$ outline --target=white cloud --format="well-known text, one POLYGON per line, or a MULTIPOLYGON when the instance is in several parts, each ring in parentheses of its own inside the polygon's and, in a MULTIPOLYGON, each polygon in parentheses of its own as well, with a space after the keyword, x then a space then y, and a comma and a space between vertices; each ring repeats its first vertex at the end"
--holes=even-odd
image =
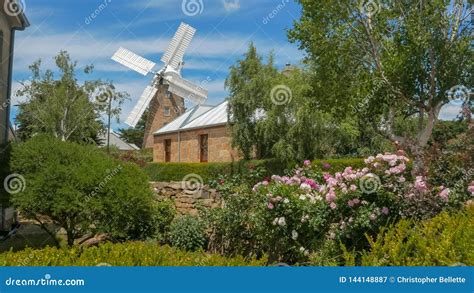
POLYGON ((240 9, 240 1, 238 0, 223 0, 224 9, 228 12, 230 12, 235 11, 240 9))

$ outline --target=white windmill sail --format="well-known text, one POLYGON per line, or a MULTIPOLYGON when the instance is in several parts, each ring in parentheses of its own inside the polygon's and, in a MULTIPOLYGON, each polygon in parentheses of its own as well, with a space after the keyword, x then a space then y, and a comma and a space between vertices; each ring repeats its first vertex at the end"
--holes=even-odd
POLYGON ((155 67, 155 63, 132 52, 122 47, 113 55, 112 60, 113 60, 145 76, 155 67))
POLYGON ((150 102, 155 95, 157 91, 157 88, 153 86, 147 86, 145 89, 138 102, 126 120, 125 123, 130 126, 135 127, 148 106, 150 102))
POLYGON ((189 46, 196 31, 194 28, 184 23, 181 23, 180 26, 174 36, 161 60, 165 63, 165 66, 171 66, 175 71, 179 72, 181 63, 182 63, 184 54, 186 50, 189 46))
POLYGON ((202 104, 207 100, 208 91, 200 86, 193 83, 180 77, 178 73, 172 72, 166 72, 164 78, 166 82, 169 86, 168 90, 173 93, 190 101, 197 104, 202 104))

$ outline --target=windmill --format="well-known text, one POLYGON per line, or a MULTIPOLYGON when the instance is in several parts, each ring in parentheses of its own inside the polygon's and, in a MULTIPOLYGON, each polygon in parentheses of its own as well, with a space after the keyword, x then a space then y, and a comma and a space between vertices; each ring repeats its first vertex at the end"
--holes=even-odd
POLYGON ((196 85, 189 81, 182 78, 181 74, 181 70, 184 64, 183 58, 186 50, 190 44, 196 30, 192 27, 182 22, 161 59, 164 65, 159 71, 154 71, 155 63, 128 50, 121 46, 111 59, 145 76, 151 73, 154 75, 152 82, 146 88, 126 120, 125 123, 135 128, 146 109, 150 109, 146 125, 144 141, 144 147, 149 148, 153 146, 153 136, 152 132, 157 130, 171 120, 184 113, 184 99, 196 104, 203 104, 207 98, 208 91, 200 86, 196 85), (159 110, 164 110, 164 104, 172 105, 168 107, 173 109, 174 113, 165 115, 159 110))

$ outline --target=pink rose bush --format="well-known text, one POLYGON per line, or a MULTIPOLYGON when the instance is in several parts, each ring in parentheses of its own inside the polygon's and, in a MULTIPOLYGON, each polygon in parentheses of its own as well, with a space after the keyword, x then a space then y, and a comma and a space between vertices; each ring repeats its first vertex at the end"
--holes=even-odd
MULTIPOLYGON (((405 217, 416 218, 427 218, 435 215, 448 206, 453 199, 453 189, 442 186, 436 187, 430 185, 424 176, 412 177, 409 171, 410 161, 402 151, 396 154, 386 153, 365 159, 365 168, 357 169, 348 166, 341 172, 333 174, 316 172, 309 161, 304 162, 303 167, 295 169, 287 176, 274 175, 269 180, 258 183, 253 187, 253 191, 264 199, 262 218, 267 231, 266 239, 273 248, 276 256, 291 255, 297 259, 317 250, 326 240, 340 241, 350 248, 360 249, 367 245, 366 235, 375 235, 381 227, 405 217)), ((474 181, 468 186, 468 196, 474 195, 474 181)))

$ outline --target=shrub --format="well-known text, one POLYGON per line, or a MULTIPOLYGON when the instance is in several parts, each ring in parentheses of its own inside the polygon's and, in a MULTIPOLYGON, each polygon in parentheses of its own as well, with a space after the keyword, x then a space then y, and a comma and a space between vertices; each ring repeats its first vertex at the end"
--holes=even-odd
POLYGON ((110 154, 115 158, 121 161, 127 162, 130 163, 134 163, 138 165, 143 168, 144 167, 149 163, 153 162, 153 150, 151 149, 143 149, 132 151, 123 151, 119 150, 116 148, 111 147, 110 150, 110 154))
POLYGON ((67 233, 68 244, 72 245, 75 239, 86 233, 108 232, 112 237, 120 239, 141 239, 151 235, 154 231, 152 206, 153 198, 146 175, 135 165, 121 162, 112 159, 100 150, 93 146, 84 146, 68 142, 61 142, 54 138, 43 136, 37 136, 27 142, 14 145, 12 153, 12 170, 24 176, 26 183, 26 188, 22 192, 12 195, 11 201, 25 216, 40 221, 41 216, 46 216, 57 225, 65 229, 67 233))
POLYGON ((375 236, 381 228, 402 218, 426 219, 434 216, 444 210, 451 209, 455 210, 460 204, 465 202, 472 196, 464 189, 458 193, 453 192, 450 188, 430 186, 425 177, 420 176, 412 180, 408 172, 410 160, 401 153, 395 154, 380 154, 365 160, 366 166, 361 169, 345 168, 343 172, 329 173, 322 173, 319 168, 313 166, 314 162, 305 161, 303 167, 295 169, 290 176, 274 176, 255 185, 254 188, 255 196, 263 201, 246 213, 255 219, 264 219, 258 226, 264 227, 257 238, 264 252, 269 254, 270 260, 293 262, 304 261, 311 253, 319 250, 329 241, 343 244, 350 250, 354 249, 358 251, 368 248, 369 243, 364 235, 375 236))
POLYGON ((372 266, 446 266, 455 265, 461 263, 470 266, 474 265, 474 206, 467 206, 464 211, 453 214, 446 212, 440 214, 432 219, 417 223, 410 220, 403 220, 391 228, 385 229, 379 234, 375 240, 370 239, 370 251, 363 253, 361 260, 361 265, 372 266))
POLYGON ((263 231, 267 229, 263 222, 259 208, 265 204, 265 199, 252 193, 250 189, 246 184, 236 186, 232 186, 223 193, 223 197, 225 204, 223 208, 214 209, 201 211, 201 218, 205 220, 208 234, 209 243, 208 247, 209 251, 226 255, 261 256, 265 253, 262 244, 263 231))
POLYGON ((206 242, 205 231, 205 227, 200 219, 196 217, 189 215, 185 215, 175 219, 171 225, 170 238, 171 244, 175 247, 189 251, 195 251, 204 248, 206 242))
MULTIPOLYGON (((248 176, 249 172, 260 169, 265 171, 261 172, 262 177, 257 180, 262 180, 264 176, 270 176, 274 174, 282 175, 291 171, 294 166, 289 166, 275 159, 243 161, 229 163, 151 163, 146 165, 144 169, 151 181, 181 181, 187 174, 197 174, 203 178, 203 181, 212 181, 222 175, 229 176, 248 176)), ((364 165, 363 159, 356 158, 354 159, 337 159, 319 160, 313 161, 315 167, 323 171, 333 173, 341 171, 348 166, 360 167, 364 165), (326 164, 330 164, 328 169, 323 168, 326 164)))
POLYGON ((218 255, 199 252, 187 252, 167 246, 160 246, 153 242, 125 242, 127 243, 115 244, 108 243, 99 246, 82 249, 77 247, 73 247, 68 249, 48 248, 36 250, 30 248, 17 252, 8 252, 0 254, 0 266, 96 266, 105 263, 114 266, 264 266, 266 263, 266 259, 249 259, 247 260, 242 257, 226 258, 218 255))
POLYGON ((175 206, 173 201, 169 200, 157 201, 159 202, 154 203, 154 221, 156 226, 156 230, 154 238, 162 242, 166 242, 169 237, 170 230, 172 222, 176 215, 176 211, 175 206))

